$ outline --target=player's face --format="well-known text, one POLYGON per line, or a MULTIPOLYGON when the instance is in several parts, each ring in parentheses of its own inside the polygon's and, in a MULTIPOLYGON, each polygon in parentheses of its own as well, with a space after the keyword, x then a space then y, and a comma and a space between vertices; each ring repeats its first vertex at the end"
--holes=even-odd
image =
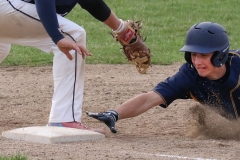
POLYGON ((211 62, 211 58, 213 54, 214 53, 205 54, 195 53, 191 53, 191 56, 192 62, 198 73, 201 77, 205 77, 211 79, 212 76, 216 74, 216 70, 218 68, 214 66, 211 62))

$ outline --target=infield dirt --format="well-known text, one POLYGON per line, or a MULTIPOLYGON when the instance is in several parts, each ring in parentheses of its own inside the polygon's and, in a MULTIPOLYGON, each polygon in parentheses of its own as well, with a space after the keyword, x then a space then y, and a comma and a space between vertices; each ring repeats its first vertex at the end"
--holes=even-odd
MULTIPOLYGON (((113 160, 118 159, 160 159, 166 160, 181 159, 204 160, 209 159, 228 160, 239 159, 240 155, 240 145, 239 141, 240 137, 240 124, 238 121, 232 122, 227 120, 205 107, 200 106, 192 100, 179 100, 175 101, 166 109, 156 106, 140 116, 128 119, 122 120, 116 123, 118 134, 113 134, 104 124, 86 116, 85 111, 99 112, 113 109, 125 101, 141 93, 149 92, 160 81, 161 81, 177 72, 181 64, 177 64, 164 66, 154 64, 147 74, 139 74, 133 65, 93 65, 87 64, 85 74, 85 86, 82 122, 88 126, 104 128, 107 132, 106 138, 101 140, 93 141, 83 141, 71 143, 55 144, 42 144, 23 141, 16 141, 0 137, 0 156, 8 156, 18 154, 26 155, 30 160, 63 160, 72 159, 76 160, 85 159, 113 160), (205 125, 201 125, 203 120, 205 125)), ((51 65, 46 67, 0 67, 0 132, 12 129, 31 126, 43 126, 47 123, 50 110, 52 93, 53 93, 52 68, 51 65)))

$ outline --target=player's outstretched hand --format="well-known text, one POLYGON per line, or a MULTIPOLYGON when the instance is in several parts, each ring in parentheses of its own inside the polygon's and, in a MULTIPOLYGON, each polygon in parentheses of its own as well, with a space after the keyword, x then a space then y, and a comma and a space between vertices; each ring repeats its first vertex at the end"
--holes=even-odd
POLYGON ((72 60, 72 55, 68 52, 71 50, 75 50, 80 54, 81 54, 83 59, 84 59, 86 54, 86 56, 90 56, 92 55, 88 50, 88 49, 81 45, 76 43, 73 41, 66 38, 65 38, 61 39, 61 40, 57 42, 57 45, 59 49, 60 50, 67 56, 69 60, 72 60))
POLYGON ((110 128, 111 132, 116 133, 117 133, 117 130, 115 128, 115 123, 118 119, 118 113, 112 110, 109 111, 97 113, 88 112, 88 111, 86 112, 88 116, 89 116, 103 122, 110 128))

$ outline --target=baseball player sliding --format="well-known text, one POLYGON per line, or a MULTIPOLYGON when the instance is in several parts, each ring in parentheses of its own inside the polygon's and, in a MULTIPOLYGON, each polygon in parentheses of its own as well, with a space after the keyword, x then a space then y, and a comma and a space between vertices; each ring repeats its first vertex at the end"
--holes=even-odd
POLYGON ((97 119, 105 123, 113 133, 116 133, 115 122, 119 120, 140 115, 153 107, 159 105, 165 108, 171 104, 174 100, 181 99, 193 99, 202 104, 216 109, 224 118, 233 119, 239 118, 240 110, 240 51, 229 51, 230 44, 226 30, 219 24, 211 22, 202 22, 192 26, 187 33, 185 45, 180 50, 181 52, 185 52, 185 60, 188 62, 181 66, 179 71, 173 76, 168 78, 163 82, 158 83, 153 90, 147 93, 143 93, 127 101, 113 110, 98 113, 86 112, 89 116, 97 119))
MULTIPOLYGON (((48 125, 83 129, 94 131, 105 134, 104 130, 91 128, 86 126, 81 123, 83 97, 84 81, 84 72, 85 56, 91 56, 91 54, 86 47, 86 33, 84 29, 75 23, 63 17, 71 11, 76 4, 78 4, 98 20, 102 22, 112 29, 115 36, 121 43, 124 43, 124 47, 128 46, 128 49, 134 46, 136 54, 142 50, 148 51, 148 49, 141 39, 138 28, 136 30, 132 28, 134 23, 129 21, 123 21, 115 16, 107 5, 101 0, 18 0, 0 0, 0 24, 1 28, 0 33, 0 64, 9 53, 12 44, 34 47, 48 53, 52 52, 54 54, 53 63, 53 69, 54 91, 48 125), (128 42, 123 41, 125 36, 130 31, 132 35, 128 38, 128 42)), ((150 63, 150 58, 141 65, 140 63, 140 69, 143 65, 144 74, 150 63)), ((150 52, 144 52, 148 54, 150 52)))

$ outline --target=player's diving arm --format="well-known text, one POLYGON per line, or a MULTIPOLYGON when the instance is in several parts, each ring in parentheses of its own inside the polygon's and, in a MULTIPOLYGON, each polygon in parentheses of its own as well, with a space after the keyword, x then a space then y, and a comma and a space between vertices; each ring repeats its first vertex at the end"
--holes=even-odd
POLYGON ((147 93, 143 93, 133 98, 128 100, 116 108, 114 110, 119 114, 119 118, 122 119, 133 117, 137 116, 145 112, 155 106, 157 106, 161 104, 165 104, 164 100, 163 99, 160 95, 153 91, 147 93))

